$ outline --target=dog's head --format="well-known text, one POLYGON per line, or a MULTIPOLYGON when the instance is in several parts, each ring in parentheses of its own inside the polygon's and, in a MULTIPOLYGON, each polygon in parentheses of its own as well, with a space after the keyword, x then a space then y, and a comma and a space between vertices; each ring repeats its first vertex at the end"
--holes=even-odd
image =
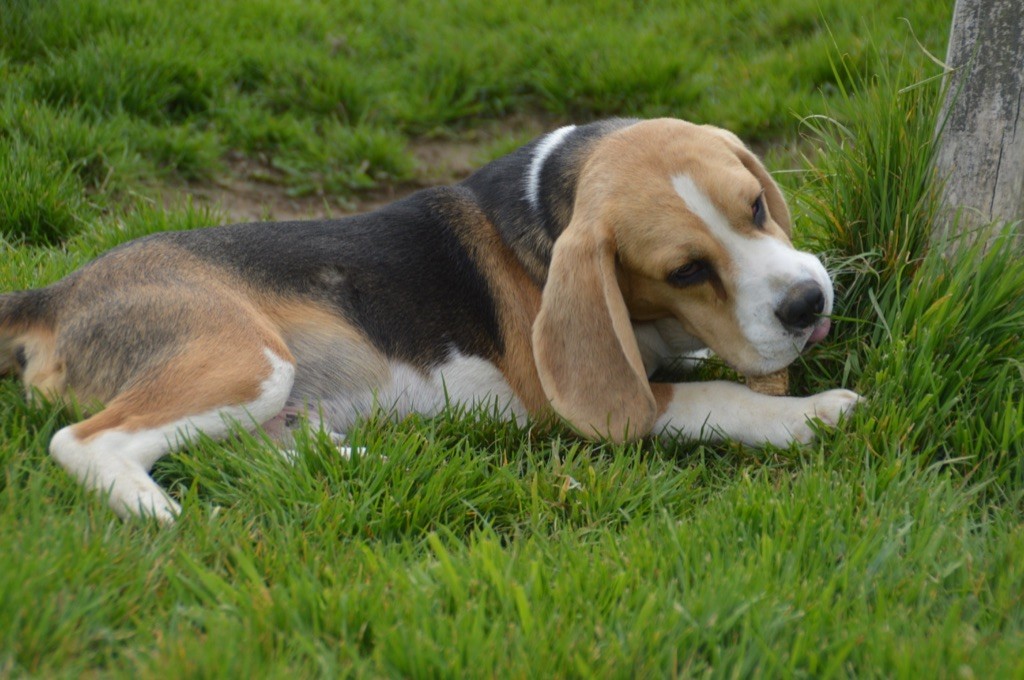
POLYGON ((581 431, 621 438, 649 430, 656 416, 656 408, 630 322, 671 317, 743 375, 763 375, 788 366, 805 347, 826 335, 834 294, 828 274, 816 256, 795 250, 790 240, 791 218, 782 194, 759 160, 730 131, 668 119, 639 122, 598 140, 580 172, 572 220, 555 243, 541 308, 534 326, 534 350, 542 384, 556 411, 581 431))

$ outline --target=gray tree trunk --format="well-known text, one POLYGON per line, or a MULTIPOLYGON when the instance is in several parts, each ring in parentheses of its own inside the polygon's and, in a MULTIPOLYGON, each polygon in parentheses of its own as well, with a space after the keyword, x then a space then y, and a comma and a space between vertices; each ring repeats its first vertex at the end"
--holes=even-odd
MULTIPOLYGON (((954 228, 962 233, 995 222, 1024 220, 1024 53, 1024 0, 956 0, 946 62, 953 71, 949 74, 948 89, 939 126, 944 124, 936 161, 940 178, 945 179, 944 206, 935 228, 935 238, 944 239, 954 235, 954 228)), ((992 234, 977 233, 968 239, 987 238, 992 234)))

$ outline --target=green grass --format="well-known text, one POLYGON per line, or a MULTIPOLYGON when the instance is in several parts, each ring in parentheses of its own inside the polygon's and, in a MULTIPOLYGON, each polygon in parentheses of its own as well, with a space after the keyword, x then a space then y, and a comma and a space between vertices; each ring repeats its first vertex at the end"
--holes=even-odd
POLYGON ((1 288, 48 284, 116 243, 153 231, 207 227, 223 217, 199 206, 167 211, 146 198, 166 185, 227 174, 236 153, 258 160, 296 191, 340 195, 371 182, 410 176, 404 141, 425 133, 454 135, 507 114, 583 119, 603 114, 667 113, 725 124, 769 146, 767 156, 786 181, 804 246, 825 254, 839 291, 834 334, 792 370, 794 388, 803 393, 844 385, 869 398, 851 420, 807 447, 762 450, 684 442, 596 446, 552 426, 517 427, 476 412, 363 424, 350 435, 372 453, 346 462, 315 434, 299 439, 300 458, 290 465, 256 435, 200 444, 160 462, 153 473, 184 505, 184 515, 174 528, 117 520, 100 499, 83 491, 45 455, 48 438, 71 417, 56 405, 30 406, 13 380, 0 380, 0 676, 75 677, 544 676, 1021 677, 1024 669, 1024 264, 1009 246, 943 257, 928 241, 937 185, 930 171, 939 83, 908 88, 930 74, 894 17, 905 12, 928 47, 941 54, 950 9, 925 2, 882 5, 869 32, 844 3, 732 3, 727 11, 697 4, 599 5, 587 23, 577 7, 558 4, 537 27, 538 4, 449 3, 444 12, 391 4, 63 2, 10 4, 0 16, 0 156, 1 288))

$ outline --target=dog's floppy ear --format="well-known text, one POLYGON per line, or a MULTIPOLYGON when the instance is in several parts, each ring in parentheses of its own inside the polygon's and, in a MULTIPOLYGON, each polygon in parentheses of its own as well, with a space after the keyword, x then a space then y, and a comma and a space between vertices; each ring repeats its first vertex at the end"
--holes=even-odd
POLYGON ((769 213, 787 235, 791 235, 792 228, 791 215, 780 189, 759 159, 749 150, 739 137, 730 131, 710 125, 703 125, 702 128, 717 135, 726 142, 742 163, 761 183, 765 191, 765 198, 769 213))
POLYGON ((582 434, 622 441, 649 432, 656 415, 656 404, 648 382, 627 309, 615 273, 616 244, 612 231, 597 220, 581 216, 577 214, 556 241, 540 310, 533 327, 534 356, 543 388, 555 411, 582 434))

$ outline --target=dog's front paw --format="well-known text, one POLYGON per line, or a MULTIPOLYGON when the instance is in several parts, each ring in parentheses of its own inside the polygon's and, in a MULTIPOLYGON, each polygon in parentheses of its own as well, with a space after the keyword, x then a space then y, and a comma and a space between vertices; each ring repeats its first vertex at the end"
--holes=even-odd
POLYGON ((750 446, 772 445, 784 448, 794 443, 808 443, 815 438, 814 422, 819 421, 828 426, 835 426, 862 398, 850 390, 837 389, 806 397, 770 396, 756 392, 743 385, 724 381, 681 383, 672 386, 671 399, 665 407, 663 415, 655 422, 654 429, 663 436, 682 436, 713 441, 734 440, 750 446))
POLYGON ((808 397, 812 402, 814 407, 813 416, 834 427, 842 417, 851 411, 859 402, 863 401, 863 397, 854 392, 844 389, 835 389, 808 397))
POLYGON ((794 441, 801 443, 810 443, 815 437, 815 432, 812 424, 815 420, 820 421, 826 425, 832 427, 836 426, 842 417, 852 411, 863 398, 855 392, 843 389, 836 389, 799 399, 800 407, 796 410, 788 427, 794 441))

